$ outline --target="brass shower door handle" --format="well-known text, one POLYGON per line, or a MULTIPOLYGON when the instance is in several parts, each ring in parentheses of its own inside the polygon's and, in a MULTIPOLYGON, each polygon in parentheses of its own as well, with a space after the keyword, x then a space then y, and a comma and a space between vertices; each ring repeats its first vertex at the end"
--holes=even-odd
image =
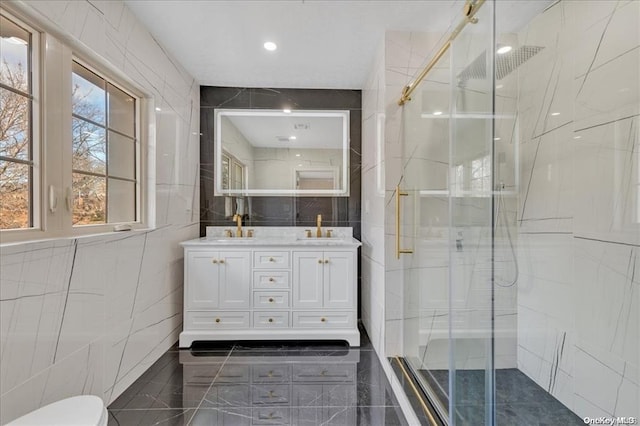
POLYGON ((401 192, 399 184, 396 188, 396 258, 399 259, 401 254, 412 254, 414 250, 410 249, 404 249, 400 248, 400 219, 401 215, 400 196, 408 196, 408 192, 402 191, 401 192))

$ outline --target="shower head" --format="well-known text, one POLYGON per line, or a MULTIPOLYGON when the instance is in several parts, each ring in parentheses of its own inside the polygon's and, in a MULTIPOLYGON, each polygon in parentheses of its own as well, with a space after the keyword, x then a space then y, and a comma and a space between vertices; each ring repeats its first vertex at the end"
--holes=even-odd
MULTIPOLYGON (((495 76, 497 80, 501 80, 508 75, 518 67, 540 52, 545 47, 525 45, 503 54, 496 55, 495 68, 495 76)), ((486 51, 484 51, 463 70, 457 75, 459 87, 464 87, 469 80, 474 79, 485 79, 487 67, 486 64, 486 51)))

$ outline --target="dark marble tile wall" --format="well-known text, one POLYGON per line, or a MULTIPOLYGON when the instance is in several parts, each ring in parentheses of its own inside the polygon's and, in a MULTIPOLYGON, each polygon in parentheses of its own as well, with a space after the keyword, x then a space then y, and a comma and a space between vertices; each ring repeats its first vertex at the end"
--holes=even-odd
POLYGON ((224 217, 224 197, 213 197, 214 179, 214 108, 266 109, 304 109, 323 110, 350 110, 350 197, 251 197, 249 216, 245 219, 246 226, 315 226, 316 214, 322 214, 324 226, 353 226, 354 236, 360 240, 361 218, 360 211, 361 193, 361 90, 297 89, 237 88, 201 86, 201 134, 200 165, 201 187, 200 195, 201 217, 200 224, 203 237, 207 226, 232 226, 232 221, 224 217))

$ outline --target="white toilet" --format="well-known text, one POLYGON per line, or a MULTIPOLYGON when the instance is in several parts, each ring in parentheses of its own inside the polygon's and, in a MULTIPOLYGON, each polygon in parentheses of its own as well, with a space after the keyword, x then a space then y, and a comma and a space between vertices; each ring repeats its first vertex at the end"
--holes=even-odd
POLYGON ((101 398, 91 395, 84 395, 67 398, 47 405, 25 415, 7 424, 6 426, 107 426, 108 420, 108 413, 101 398))

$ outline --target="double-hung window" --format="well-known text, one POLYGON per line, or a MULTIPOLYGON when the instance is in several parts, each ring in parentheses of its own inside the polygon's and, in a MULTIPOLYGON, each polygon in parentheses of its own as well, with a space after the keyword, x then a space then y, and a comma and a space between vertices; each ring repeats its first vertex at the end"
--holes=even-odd
POLYGON ((45 32, 38 31, 4 10, 0 10, 0 236, 3 243, 53 237, 61 237, 113 231, 115 224, 130 224, 135 227, 145 226, 143 203, 143 146, 140 142, 140 115, 142 95, 107 64, 91 60, 91 52, 80 51, 45 32), (47 50, 41 51, 38 45, 47 43, 47 50))

